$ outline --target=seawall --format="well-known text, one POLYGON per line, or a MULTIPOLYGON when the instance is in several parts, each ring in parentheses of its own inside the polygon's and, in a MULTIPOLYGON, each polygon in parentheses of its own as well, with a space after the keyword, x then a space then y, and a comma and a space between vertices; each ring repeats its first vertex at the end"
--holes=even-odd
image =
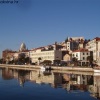
MULTIPOLYGON (((69 66, 63 67, 56 66, 52 66, 50 67, 54 70, 67 71, 76 71, 89 72, 94 72, 94 69, 93 68, 89 68, 77 67, 67 67, 69 66)), ((7 68, 20 69, 24 69, 22 70, 26 69, 29 70, 40 69, 40 66, 36 65, 16 65, 4 64, 0 64, 0 67, 3 68, 7 68)))

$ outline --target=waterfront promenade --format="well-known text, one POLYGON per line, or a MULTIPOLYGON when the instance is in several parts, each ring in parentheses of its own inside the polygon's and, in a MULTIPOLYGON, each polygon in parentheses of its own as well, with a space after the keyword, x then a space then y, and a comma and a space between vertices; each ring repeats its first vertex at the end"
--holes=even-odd
MULTIPOLYGON (((76 71, 80 72, 78 71, 87 72, 94 72, 94 69, 93 68, 81 67, 77 67, 73 66, 75 67, 70 67, 66 66, 64 67, 56 66, 52 66, 50 67, 54 70, 63 71, 76 71)), ((40 66, 38 65, 14 65, 4 64, 0 64, 0 68, 10 68, 17 69, 21 69, 25 70, 23 69, 27 70, 25 69, 29 70, 33 70, 40 69, 41 64, 40 66)))

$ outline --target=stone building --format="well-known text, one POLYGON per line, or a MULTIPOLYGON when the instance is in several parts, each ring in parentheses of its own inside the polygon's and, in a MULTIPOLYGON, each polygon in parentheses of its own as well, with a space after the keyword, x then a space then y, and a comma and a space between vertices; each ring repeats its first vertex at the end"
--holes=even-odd
POLYGON ((93 52, 93 59, 96 64, 100 65, 100 38, 98 37, 94 38, 94 39, 89 41, 86 45, 86 49, 87 49, 92 52, 93 52))

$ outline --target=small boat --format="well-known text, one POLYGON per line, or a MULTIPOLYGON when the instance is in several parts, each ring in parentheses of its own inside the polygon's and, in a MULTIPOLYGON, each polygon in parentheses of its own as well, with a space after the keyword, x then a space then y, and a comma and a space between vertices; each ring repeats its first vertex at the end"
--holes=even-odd
POLYGON ((51 70, 51 67, 49 66, 41 66, 40 68, 42 71, 51 70))
POLYGON ((94 69, 94 72, 100 72, 100 69, 94 69))
POLYGON ((51 70, 51 66, 46 66, 46 70, 51 70))
POLYGON ((45 71, 46 70, 45 66, 42 66, 40 67, 41 71, 45 71))

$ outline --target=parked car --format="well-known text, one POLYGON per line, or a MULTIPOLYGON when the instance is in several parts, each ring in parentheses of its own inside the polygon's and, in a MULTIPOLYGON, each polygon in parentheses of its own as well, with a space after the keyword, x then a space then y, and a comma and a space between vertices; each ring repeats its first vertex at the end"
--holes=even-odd
POLYGON ((31 65, 36 65, 36 63, 31 63, 31 65))

